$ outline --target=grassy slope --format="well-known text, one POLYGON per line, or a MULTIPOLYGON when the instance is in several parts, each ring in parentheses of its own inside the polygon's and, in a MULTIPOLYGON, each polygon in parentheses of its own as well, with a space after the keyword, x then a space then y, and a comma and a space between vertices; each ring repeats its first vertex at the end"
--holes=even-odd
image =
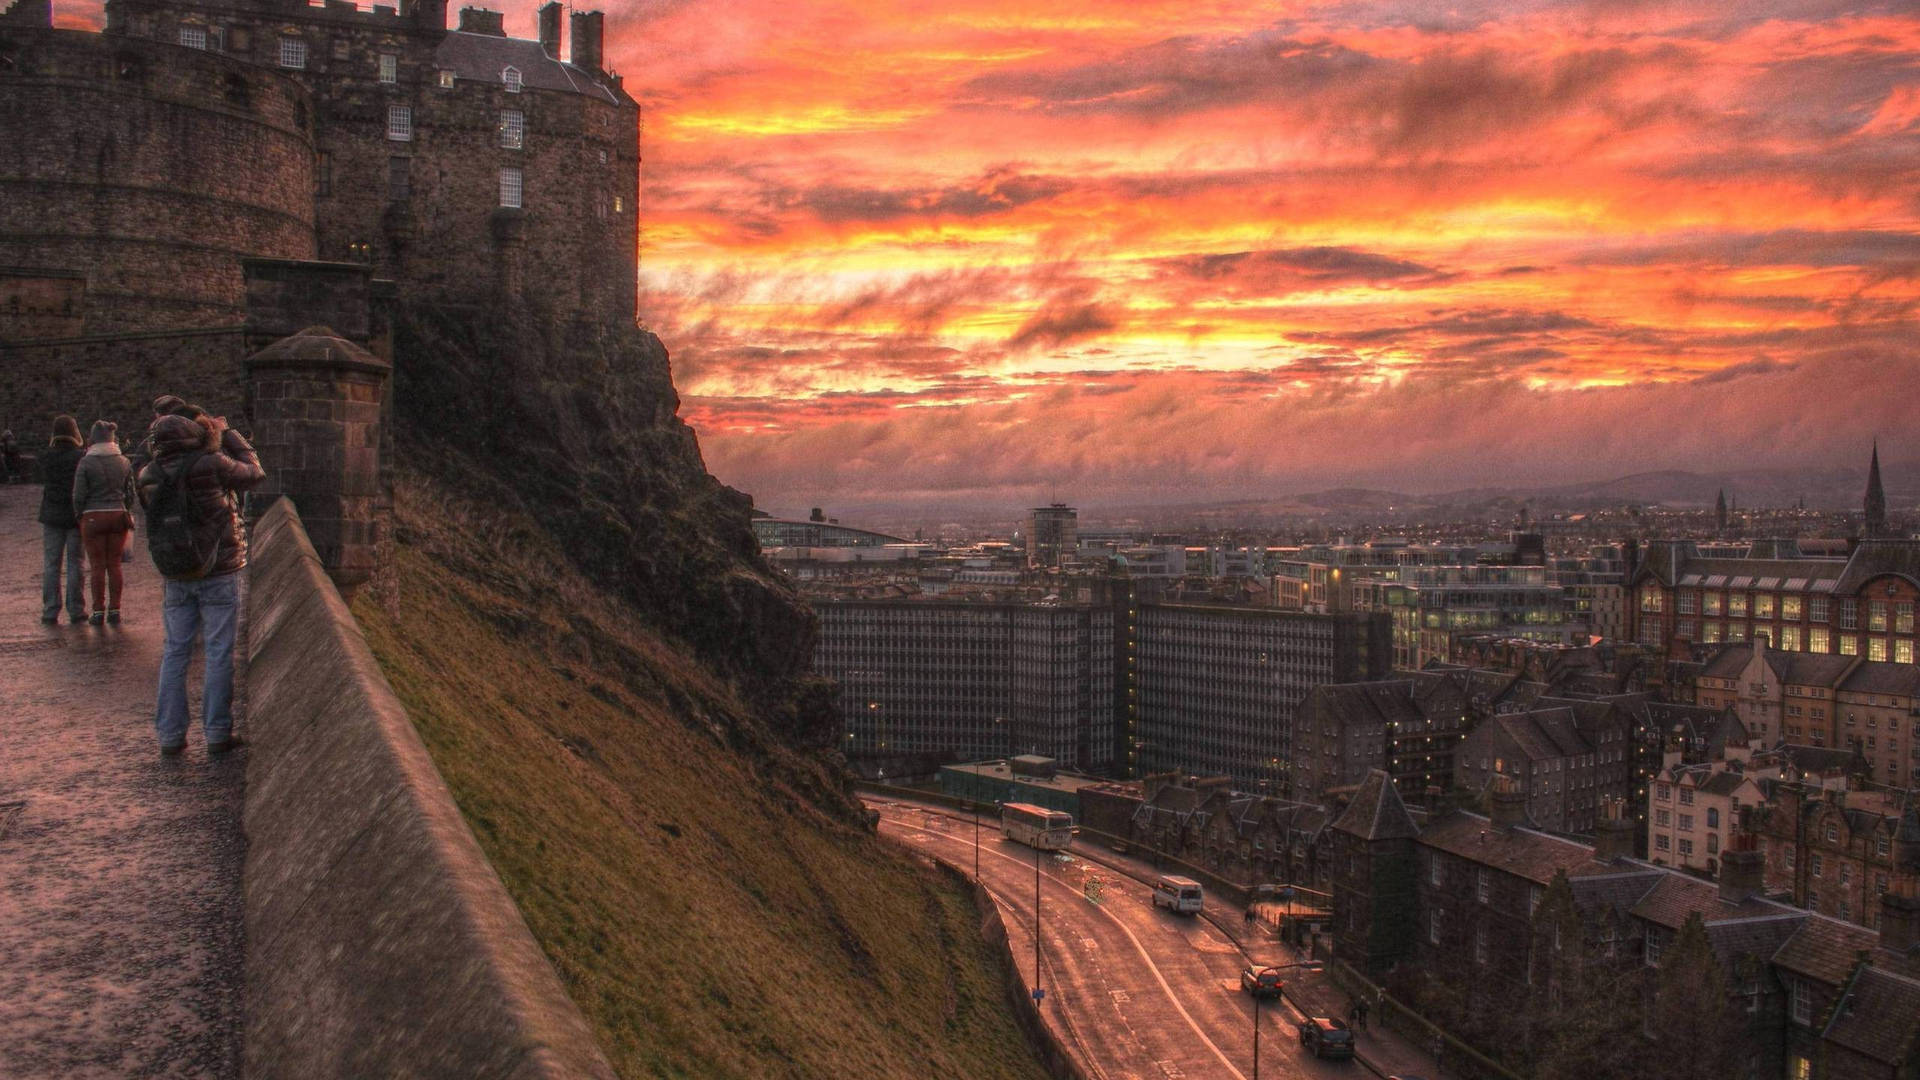
POLYGON ((355 612, 478 838, 623 1076, 1041 1077, 1002 1000, 994 959, 980 939, 969 901, 932 872, 798 799, 789 782, 808 787, 810 765, 764 744, 726 750, 726 712, 739 706, 688 657, 633 624, 631 616, 553 570, 537 531, 479 518, 414 480, 402 491, 401 614, 396 621, 364 598, 355 612))

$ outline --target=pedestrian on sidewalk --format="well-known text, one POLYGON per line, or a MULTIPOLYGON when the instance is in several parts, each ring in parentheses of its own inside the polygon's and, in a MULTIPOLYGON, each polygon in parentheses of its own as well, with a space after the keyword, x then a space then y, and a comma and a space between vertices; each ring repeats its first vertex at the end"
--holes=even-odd
POLYGON ((82 540, 72 501, 74 476, 84 452, 76 420, 65 414, 55 417, 50 448, 40 458, 44 487, 38 518, 43 527, 43 596, 42 623, 57 623, 62 591, 62 561, 65 565, 65 600, 70 622, 80 624, 86 617, 82 578, 83 570, 82 540))
POLYGON ((1363 1030, 1367 1028, 1367 1021, 1370 1009, 1369 1005, 1363 1000, 1356 1003, 1355 1010, 1358 1027, 1363 1030))
POLYGON ((70 492, 86 554, 93 609, 89 622, 96 625, 121 623, 120 602, 123 584, 122 555, 133 527, 131 465, 118 446, 116 424, 100 419, 90 427, 87 450, 77 467, 70 492))
POLYGON ((149 552, 165 579, 163 610, 164 642, 154 721, 162 755, 171 757, 183 751, 190 722, 185 681, 196 634, 203 634, 205 661, 202 723, 209 754, 222 754, 240 745, 231 716, 233 657, 238 604, 238 572, 246 566, 245 542, 235 508, 235 495, 256 485, 265 476, 253 447, 221 418, 166 415, 155 421, 148 434, 154 457, 138 477, 138 498, 147 511, 149 552))

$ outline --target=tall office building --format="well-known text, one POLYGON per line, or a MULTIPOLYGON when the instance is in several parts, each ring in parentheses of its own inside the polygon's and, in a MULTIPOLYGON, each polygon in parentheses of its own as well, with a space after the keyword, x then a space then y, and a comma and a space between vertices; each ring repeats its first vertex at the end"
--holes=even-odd
POLYGON ((1232 776, 1236 784, 1253 791, 1263 782, 1273 794, 1286 795, 1291 789, 1292 731, 1299 708, 1315 686, 1385 678, 1392 668, 1391 622, 1387 613, 1315 614, 1264 607, 1139 604, 1137 610, 1130 661, 1136 701, 1131 764, 1144 773, 1167 770, 1232 776))
POLYGON ((1034 508, 1029 516, 1027 540, 1028 566, 1058 568, 1075 553, 1077 546, 1077 510, 1059 502, 1045 507, 1034 508))

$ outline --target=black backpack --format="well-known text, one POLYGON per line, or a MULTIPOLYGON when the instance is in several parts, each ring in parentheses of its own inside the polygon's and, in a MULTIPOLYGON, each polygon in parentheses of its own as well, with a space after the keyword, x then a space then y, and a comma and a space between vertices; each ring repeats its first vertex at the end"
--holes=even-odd
POLYGON ((219 515, 205 511, 193 499, 186 482, 189 472, 205 454, 196 452, 186 456, 182 463, 169 474, 163 470, 161 481, 147 509, 149 552, 155 566, 165 577, 178 580, 199 579, 212 570, 219 556, 219 543, 224 524, 219 515))

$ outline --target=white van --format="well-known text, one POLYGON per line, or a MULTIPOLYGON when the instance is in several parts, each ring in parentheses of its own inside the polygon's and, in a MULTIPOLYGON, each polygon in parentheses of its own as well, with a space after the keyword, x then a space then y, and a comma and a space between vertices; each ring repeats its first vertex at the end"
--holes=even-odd
POLYGON ((1186 877, 1162 875, 1155 880, 1152 887, 1152 902, 1155 907, 1165 907, 1174 912, 1184 914, 1198 914, 1203 908, 1203 890, 1199 882, 1186 877))

